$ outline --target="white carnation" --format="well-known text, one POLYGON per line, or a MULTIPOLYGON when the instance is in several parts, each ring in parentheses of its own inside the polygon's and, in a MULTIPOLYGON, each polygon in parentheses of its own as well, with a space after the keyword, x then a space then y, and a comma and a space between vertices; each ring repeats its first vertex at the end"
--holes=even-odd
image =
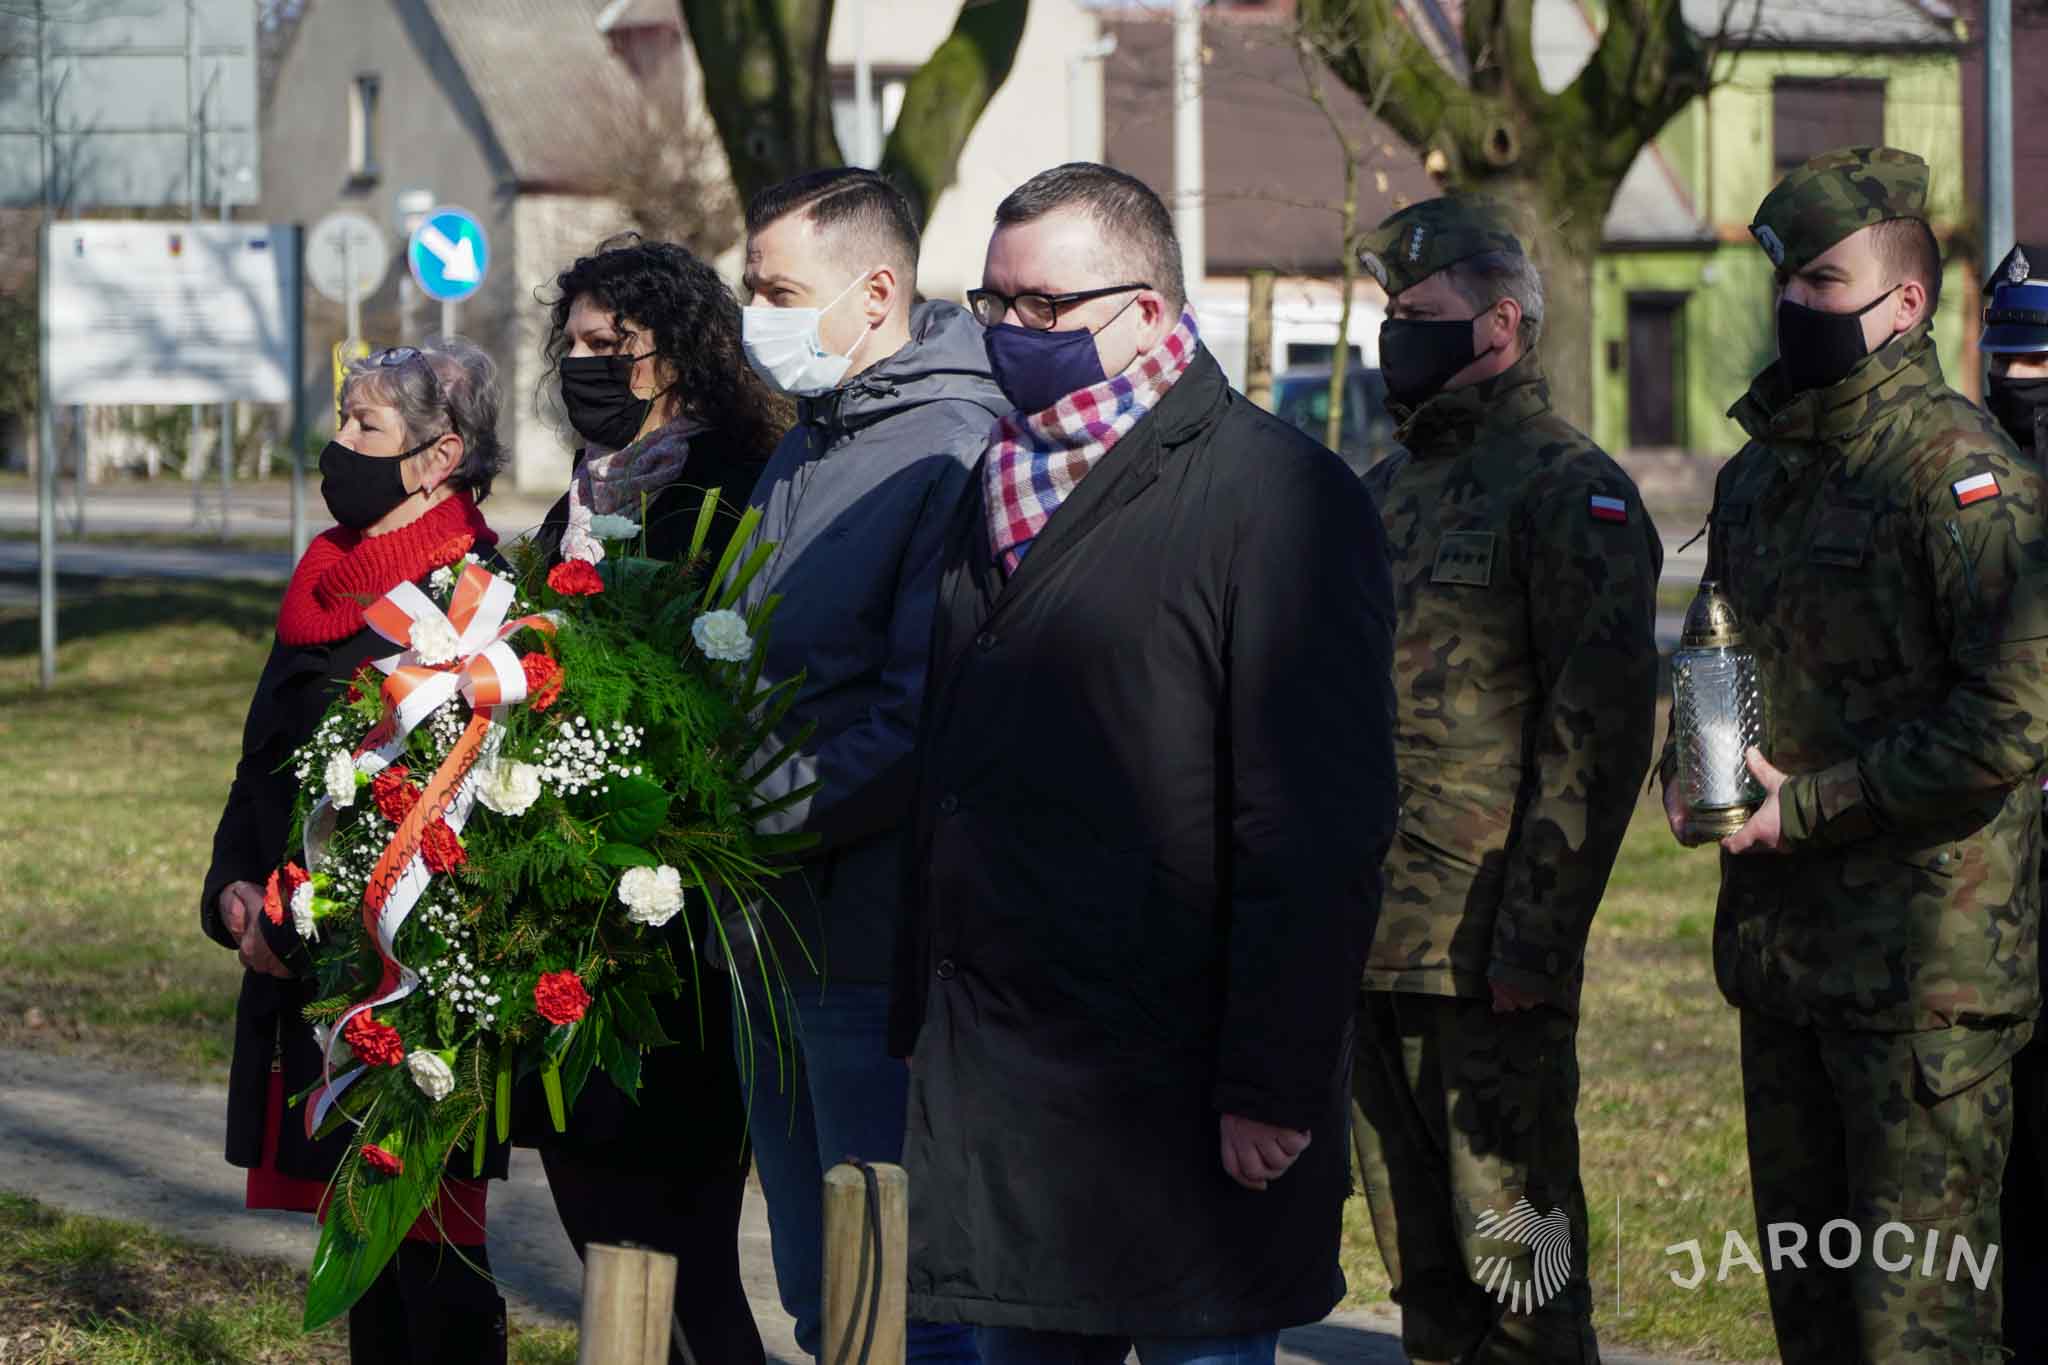
POLYGON ((353 759, 346 750, 336 749, 329 755, 324 772, 324 780, 330 802, 335 808, 347 808, 353 805, 357 789, 357 774, 353 759))
POLYGON ((588 534, 597 540, 630 540, 640 536, 641 526, 629 517, 607 514, 598 514, 591 517, 588 534))
POLYGON ((477 799, 496 814, 515 817, 523 814, 537 799, 542 789, 540 770, 536 766, 519 762, 501 760, 493 765, 483 776, 477 788, 477 799))
POLYGON ((291 899, 290 909, 298 935, 307 942, 317 941, 317 928, 312 906, 315 890, 309 880, 299 883, 291 899))
POLYGON ((407 1053, 405 1061, 415 1086, 432 1101, 439 1102, 453 1091, 455 1080, 452 1070, 446 1061, 435 1052, 420 1050, 407 1053))
POLYGON ((410 636, 411 646, 420 664, 435 665, 451 662, 456 658, 461 638, 445 617, 435 616, 414 623, 410 636))
POLYGON ((430 587, 437 592, 446 593, 452 589, 456 580, 456 573, 453 568, 445 566, 434 571, 430 576, 430 587))
POLYGON ((691 627, 692 637, 698 648, 710 659, 725 662, 740 662, 751 658, 754 647, 743 616, 733 610, 721 610, 702 614, 696 618, 691 627))
POLYGON ((628 908, 628 918, 634 922, 654 927, 665 925, 683 906, 683 892, 679 871, 673 866, 663 865, 656 868, 638 867, 630 868, 622 875, 618 889, 619 898, 628 908))

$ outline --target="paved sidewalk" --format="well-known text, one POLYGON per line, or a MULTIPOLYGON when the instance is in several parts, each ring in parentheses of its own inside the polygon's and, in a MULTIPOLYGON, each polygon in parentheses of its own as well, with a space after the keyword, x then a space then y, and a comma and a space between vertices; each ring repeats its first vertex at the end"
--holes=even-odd
MULTIPOLYGON (((21 1191, 63 1210, 145 1223, 183 1238, 304 1265, 316 1242, 311 1221, 298 1214, 248 1212, 242 1208, 242 1174, 220 1159, 225 1089, 170 1082, 67 1056, 0 1048, 0 1187, 21 1191)), ((489 1221, 491 1262, 516 1310, 530 1319, 574 1321, 579 1305, 581 1269, 555 1218, 537 1158, 518 1150, 509 1181, 492 1189, 489 1221)), ((1396 1324, 1382 1314, 1346 1312, 1284 1336, 1282 1365, 1400 1365, 1396 1324)), ((741 1233, 743 1276, 771 1361, 806 1365, 775 1295, 764 1209, 757 1189, 750 1188, 741 1233)), ((1645 1358, 1602 1352, 1611 1365, 1656 1365, 1645 1358)))

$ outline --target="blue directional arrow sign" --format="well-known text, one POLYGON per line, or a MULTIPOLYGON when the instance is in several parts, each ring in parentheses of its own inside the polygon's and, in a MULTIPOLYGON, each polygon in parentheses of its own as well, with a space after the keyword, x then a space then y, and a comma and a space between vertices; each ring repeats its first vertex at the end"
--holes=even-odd
POLYGON ((408 257, 412 274, 422 291, 435 300, 460 301, 475 293, 482 283, 490 260, 486 234, 475 217, 461 208, 439 207, 427 215, 411 236, 408 257))

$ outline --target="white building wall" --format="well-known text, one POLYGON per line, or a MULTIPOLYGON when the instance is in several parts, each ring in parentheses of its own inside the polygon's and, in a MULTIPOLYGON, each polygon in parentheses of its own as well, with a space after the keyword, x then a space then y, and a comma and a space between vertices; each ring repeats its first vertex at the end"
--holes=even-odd
MULTIPOLYGON (((1034 0, 1013 69, 971 132, 960 159, 956 183, 941 196, 925 228, 919 284, 926 296, 960 301, 967 289, 978 286, 995 207, 1008 192, 1040 170, 1074 159, 1099 159, 1102 149, 1101 61, 1076 58, 1092 49, 1101 38, 1098 18, 1073 0, 1034 0)), ((835 69, 851 67, 864 29, 867 59, 874 67, 913 68, 921 64, 951 30, 958 4, 931 0, 837 0, 827 59, 835 69)))
MULTIPOLYGON (((516 276, 511 295, 517 301, 514 354, 500 357, 503 400, 501 432, 511 445, 507 484, 522 493, 553 494, 567 487, 575 440, 560 412, 558 396, 552 383, 543 384, 547 370, 542 351, 547 336, 549 311, 535 296, 552 299, 551 285, 557 274, 608 236, 627 226, 623 209, 609 200, 581 196, 526 194, 513 203, 514 230, 510 266, 516 276)), ((528 528, 499 528, 512 534, 528 528)))
MULTIPOLYGON (((1276 375, 1295 365, 1316 362, 1292 352, 1303 346, 1333 347, 1341 318, 1342 290, 1338 280, 1289 276, 1276 281, 1274 290, 1273 367, 1276 375)), ((1249 311, 1249 283, 1245 276, 1212 276, 1192 290, 1194 308, 1205 346, 1214 354, 1234 387, 1244 387, 1249 311)), ((1384 293, 1367 278, 1354 286, 1352 314, 1347 335, 1367 368, 1378 368, 1378 331, 1385 316, 1384 293)))

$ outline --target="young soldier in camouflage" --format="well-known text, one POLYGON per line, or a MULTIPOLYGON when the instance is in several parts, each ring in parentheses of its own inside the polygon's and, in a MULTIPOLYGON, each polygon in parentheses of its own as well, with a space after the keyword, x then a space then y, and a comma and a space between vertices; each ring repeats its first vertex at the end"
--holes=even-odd
MULTIPOLYGON (((1712 515, 1708 574, 1724 583, 1761 664, 1770 718, 1766 751, 1749 759, 1769 798, 1744 828, 1725 840, 1713 955, 1721 991, 1739 1010, 1751 1180, 1779 1349, 1787 1362, 1999 1360, 1999 1277, 1973 1271, 1999 1239, 2000 1184, 2013 1123, 2010 1063, 2039 1010, 2036 865, 2041 805, 2028 777, 2048 759, 2048 551, 2041 479, 1987 416, 1944 384, 1930 331, 1942 267, 1923 212, 1929 170, 1919 158, 1890 148, 1857 148, 1819 156, 1788 175, 1762 202, 1751 230, 1778 269, 1780 356, 1731 411, 1752 438, 1720 473, 1712 515)), ((1661 766, 1673 831, 1684 837, 1670 747, 1661 766)))
POLYGON ((1586 437, 1553 413, 1535 345, 1542 321, 1542 284, 1497 204, 1454 195, 1391 216, 1368 243, 1367 264, 1391 297, 1381 360, 1404 449, 1366 475, 1388 533, 1397 615, 1394 665, 1401 809, 1361 999, 1354 1086, 1356 1154, 1410 1357, 1421 1362, 1594 1361, 1585 1205, 1578 1172, 1576 1023, 1586 936, 1652 755, 1658 659, 1652 629, 1662 545, 1630 479, 1586 437))

